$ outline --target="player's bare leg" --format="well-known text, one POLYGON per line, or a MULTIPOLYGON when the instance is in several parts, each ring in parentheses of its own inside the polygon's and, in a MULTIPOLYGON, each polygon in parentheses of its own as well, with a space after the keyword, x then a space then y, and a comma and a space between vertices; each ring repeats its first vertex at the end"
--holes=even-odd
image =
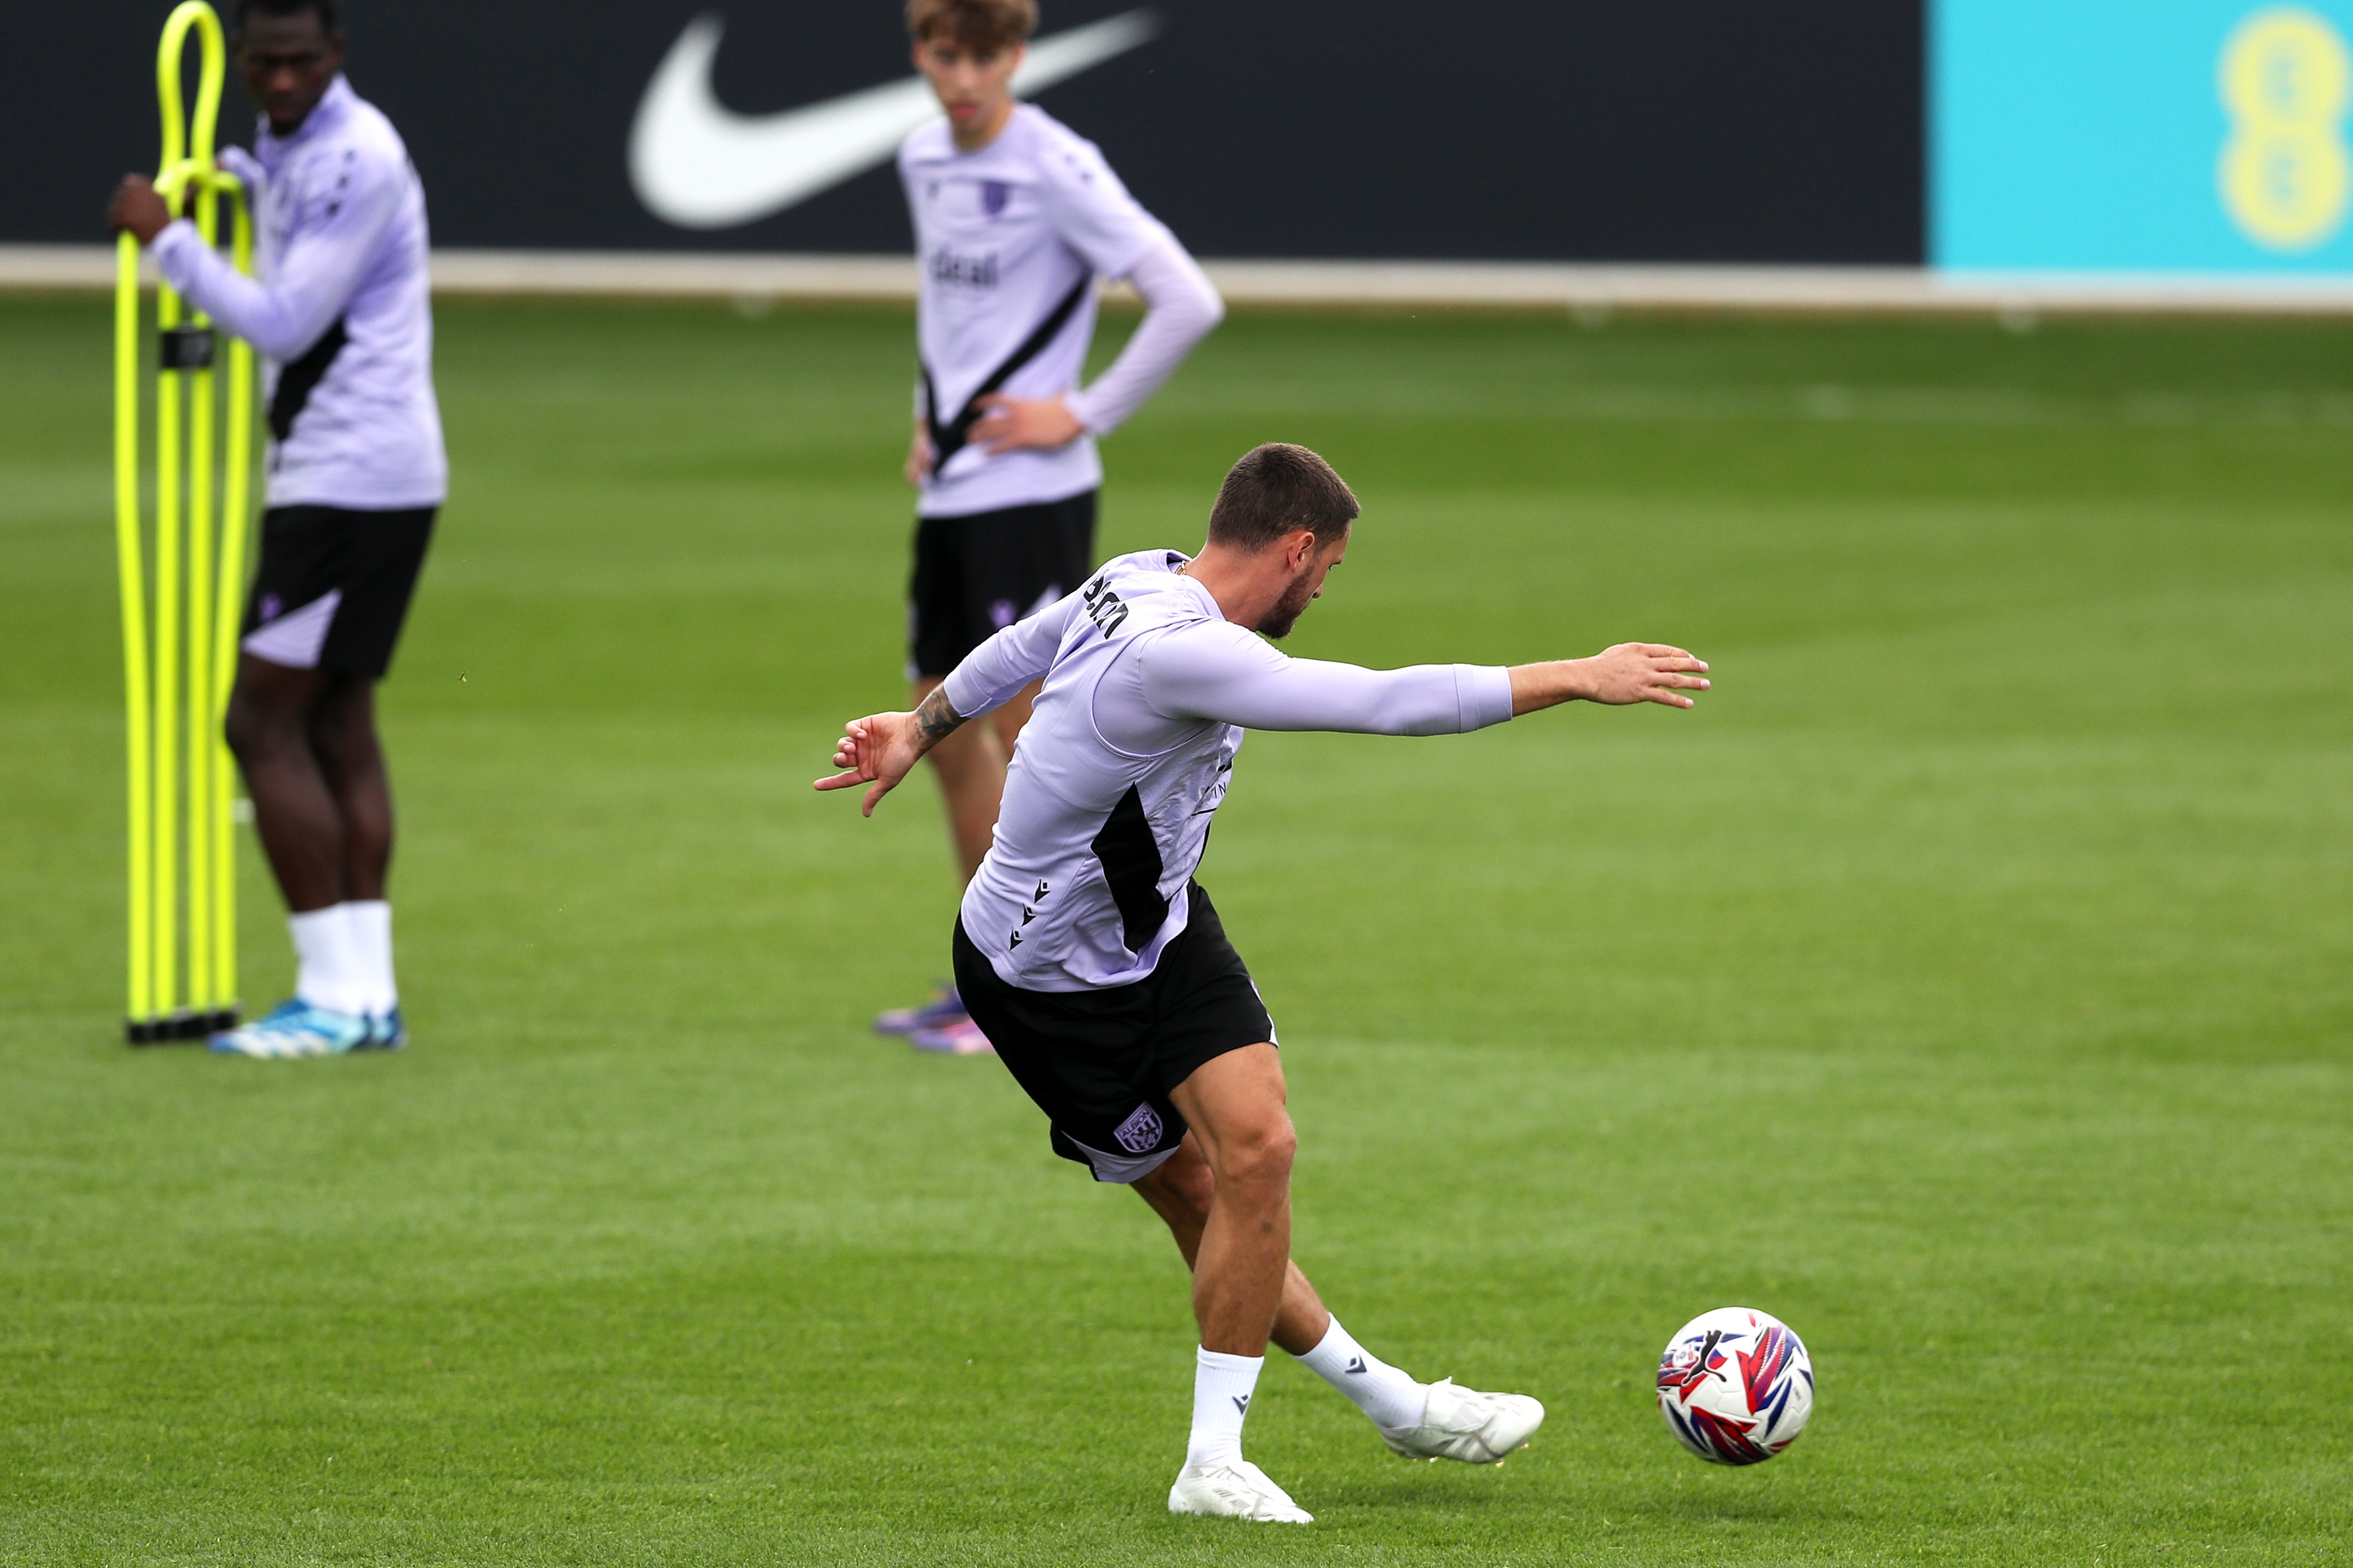
MULTIPOLYGON (((1288 1177, 1293 1142, 1277 1051, 1269 1044, 1216 1058, 1170 1096, 1196 1130, 1198 1111, 1222 1118, 1230 1140, 1235 1127, 1259 1128, 1258 1140, 1280 1117, 1282 1179, 1279 1207, 1263 1190, 1230 1204, 1214 1131, 1205 1140, 1189 1131, 1175 1154, 1133 1185, 1168 1226, 1195 1279, 1195 1296, 1205 1352, 1226 1348, 1211 1339, 1213 1316, 1228 1336, 1237 1311, 1242 1323, 1267 1321, 1269 1330, 1256 1341, 1261 1356, 1268 1337, 1360 1407, 1394 1452, 1409 1458, 1497 1463, 1526 1443, 1544 1418, 1543 1406, 1529 1396, 1489 1394, 1458 1387, 1449 1379, 1424 1384, 1363 1348, 1326 1309, 1309 1280, 1288 1256, 1288 1177), (1246 1274, 1261 1290, 1268 1275, 1261 1257, 1240 1270, 1210 1243, 1213 1232, 1249 1234, 1254 1230, 1270 1240, 1278 1230, 1284 1243, 1270 1321, 1257 1319, 1258 1301, 1237 1307, 1247 1292, 1205 1279, 1212 1270, 1246 1274), (1220 1063, 1234 1063, 1233 1068, 1203 1078, 1220 1063)), ((1212 1377, 1220 1363, 1205 1354, 1203 1378, 1212 1377)))
POLYGON ((390 912, 383 896, 392 839, 391 796, 373 715, 373 681, 327 671, 286 667, 248 653, 241 656, 225 721, 225 734, 247 785, 263 848, 287 904, 298 965, 295 995, 261 1020, 212 1037, 215 1051, 259 1057, 303 1057, 395 1047, 405 1042, 391 977, 390 912))
POLYGON ((309 743, 325 785, 334 800, 341 826, 342 898, 348 902, 384 900, 394 837, 393 801, 385 762, 375 726, 373 681, 338 677, 311 711, 308 727, 309 743))
POLYGON ((1295 1272, 1290 1265, 1290 1176, 1295 1146, 1277 1049, 1261 1042, 1211 1058, 1170 1092, 1170 1100, 1191 1127, 1176 1160, 1191 1148, 1198 1159, 1143 1191, 1190 1249, 1194 1307, 1200 1328, 1192 1427, 1185 1462, 1168 1497, 1170 1511, 1280 1522, 1313 1522, 1282 1489, 1242 1457, 1240 1436, 1270 1337, 1295 1272), (1198 1206, 1207 1176, 1206 1212, 1198 1206))
POLYGON ((339 679, 330 671, 290 668, 242 653, 225 719, 226 738, 246 784, 262 847, 290 912, 319 910, 344 900, 346 867, 343 809, 312 742, 311 721, 339 679))
MULTIPOLYGON (((1201 1238, 1209 1218, 1216 1184, 1214 1173, 1195 1136, 1188 1131, 1176 1154, 1132 1185, 1167 1226, 1189 1270, 1197 1268, 1201 1238)), ((1286 1258, 1284 1279, 1270 1337, 1271 1342, 1294 1356, 1303 1356, 1326 1336, 1333 1318, 1296 1263, 1286 1258)))
POLYGON ((1194 1303, 1204 1348, 1222 1354, 1262 1357, 1292 1274, 1289 1255, 1291 1215, 1289 1184, 1296 1139, 1286 1108, 1287 1095, 1276 1047, 1260 1043, 1208 1061, 1169 1093, 1203 1154, 1211 1183, 1210 1205, 1193 1248, 1194 1303))

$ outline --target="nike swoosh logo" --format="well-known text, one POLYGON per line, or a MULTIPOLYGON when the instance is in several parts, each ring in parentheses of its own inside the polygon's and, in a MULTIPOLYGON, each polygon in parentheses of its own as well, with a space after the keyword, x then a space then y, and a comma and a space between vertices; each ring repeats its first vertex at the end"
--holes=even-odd
MULTIPOLYGON (((690 24, 656 70, 633 123, 628 157, 632 184, 646 208, 674 226, 702 230, 737 226, 783 211, 890 159, 908 134, 941 112, 927 80, 919 75, 774 115, 748 117, 728 110, 717 99, 710 76, 725 26, 718 14, 705 14, 690 24)), ((1151 10, 1139 9, 1035 41, 1012 83, 1016 93, 1034 93, 1138 47, 1157 35, 1161 23, 1151 10)))

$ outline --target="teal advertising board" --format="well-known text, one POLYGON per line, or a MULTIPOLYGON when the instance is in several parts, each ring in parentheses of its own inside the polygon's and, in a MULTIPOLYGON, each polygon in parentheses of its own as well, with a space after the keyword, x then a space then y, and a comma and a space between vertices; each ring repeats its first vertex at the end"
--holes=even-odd
POLYGON ((1929 261, 1957 270, 2310 275, 2353 274, 2353 155, 2347 145, 2353 81, 2353 0, 1932 0, 1929 21, 1929 261))

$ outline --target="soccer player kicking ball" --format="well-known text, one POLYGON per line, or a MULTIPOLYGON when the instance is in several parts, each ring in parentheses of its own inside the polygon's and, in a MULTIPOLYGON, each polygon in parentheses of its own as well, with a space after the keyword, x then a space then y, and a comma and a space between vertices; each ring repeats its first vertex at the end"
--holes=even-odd
POLYGON ((227 715, 227 737, 246 781, 261 841, 286 902, 298 963, 295 995, 261 1020, 211 1038, 213 1050, 260 1057, 307 1057, 403 1046, 385 882, 393 835, 391 791, 374 722, 374 685, 386 671, 446 490, 447 465, 431 375, 427 221, 422 189, 396 131, 341 74, 345 49, 332 0, 244 0, 236 7, 236 58, 264 119, 253 155, 232 150, 222 159, 258 195, 259 280, 238 274, 138 175, 124 179, 108 213, 111 226, 136 235, 185 300, 266 356, 270 444, 259 554, 227 715))
POLYGON ((1417 735, 1466 731, 1570 700, 1690 707, 1707 666, 1681 648, 1622 644, 1591 658, 1514 667, 1428 666, 1387 671, 1284 657, 1261 639, 1285 636, 1345 556, 1358 503, 1329 465, 1302 447, 1270 444, 1245 455, 1223 481, 1199 555, 1154 550, 1114 559, 1077 591, 981 644, 913 710, 850 722, 819 791, 864 786, 867 814, 940 741, 1042 678, 1042 689, 1008 772, 995 840, 966 891, 953 938, 955 977, 966 1005, 1018 1081, 1050 1119, 1052 1148, 1105 1181, 1131 1184, 1168 1226, 1190 1269, 1200 1335, 1188 1455, 1168 1498, 1171 1511, 1299 1523, 1312 1517, 1241 1455, 1240 1434, 1270 1338, 1359 1405, 1398 1455, 1493 1464, 1526 1442, 1545 1415, 1535 1398, 1417 1382, 1352 1339, 1290 1258, 1289 1184, 1294 1144, 1272 1023, 1204 889, 1191 880, 1246 728, 1417 735))
MULTIPOLYGON (((1063 596, 1092 568, 1101 464, 1093 443, 1133 414, 1223 315, 1222 301, 1181 245, 1128 194, 1098 150, 1033 105, 1016 103, 1010 86, 1038 18, 1034 0, 909 0, 915 64, 934 88, 944 116, 911 133, 898 155, 922 268, 917 324, 921 369, 906 477, 920 491, 909 614, 912 698, 918 706, 968 652, 997 630, 1063 596), (1095 279, 1129 279, 1147 310, 1122 353, 1090 386, 1077 388, 1095 321, 1095 279)), ((932 752, 963 878, 969 881, 988 847, 1014 740, 1029 710, 1029 693, 1016 692, 984 723, 949 737, 932 752)), ((874 1021, 881 1032, 908 1034, 918 1047, 965 1055, 987 1051, 989 1042, 951 990, 923 1007, 892 1010, 874 1021)))

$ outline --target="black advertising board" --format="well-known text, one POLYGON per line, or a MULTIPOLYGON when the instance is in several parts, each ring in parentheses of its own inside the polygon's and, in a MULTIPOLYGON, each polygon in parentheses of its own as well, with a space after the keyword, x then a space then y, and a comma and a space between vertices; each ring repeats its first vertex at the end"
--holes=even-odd
MULTIPOLYGON (((1061 78, 1031 96, 1103 149, 1134 192, 1198 254, 1211 257, 1917 264, 1924 249, 1922 0, 1465 0, 1426 5, 1265 0, 1164 0, 1145 14, 1114 0, 1046 0, 1039 55, 1057 39, 1061 78)), ((667 0, 354 0, 346 5, 353 82, 399 125, 426 181, 438 245, 533 248, 889 252, 907 247, 908 224, 887 157, 871 155, 890 117, 877 90, 911 74, 898 7, 885 0, 701 5, 667 0), (742 176, 716 195, 680 185, 721 163, 742 176), (668 61, 667 113, 640 125, 668 61)), ((12 21, 11 82, 0 110, 12 151, 0 241, 93 242, 106 192, 119 174, 154 166, 153 54, 167 4, 84 0, 27 8, 12 21)), ((252 116, 232 81, 224 130, 244 140, 252 116)))

